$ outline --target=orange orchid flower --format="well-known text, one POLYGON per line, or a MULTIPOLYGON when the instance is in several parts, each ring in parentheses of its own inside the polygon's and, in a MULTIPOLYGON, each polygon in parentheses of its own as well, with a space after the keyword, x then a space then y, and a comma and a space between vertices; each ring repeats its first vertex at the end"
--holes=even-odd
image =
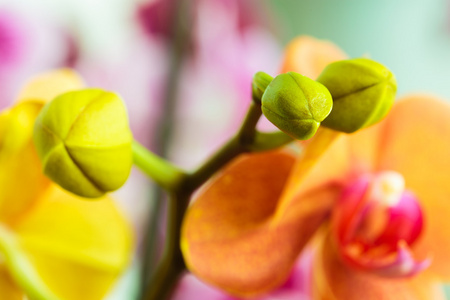
POLYGON ((16 105, 0 113, 0 299, 21 300, 27 295, 30 299, 54 300, 58 299, 71 300, 87 299, 92 300, 102 299, 120 274, 128 264, 132 248, 132 234, 130 226, 111 198, 106 197, 97 201, 88 201, 63 190, 51 182, 43 175, 40 163, 32 139, 34 120, 45 102, 64 92, 82 88, 83 84, 78 75, 69 70, 61 70, 41 75, 30 82, 20 93, 16 105))
MULTIPOLYGON (((450 120, 450 105, 432 97, 416 95, 398 101, 385 120, 374 126, 349 135, 322 128, 311 140, 303 144, 304 150, 296 157, 286 149, 272 152, 244 155, 232 162, 201 191, 189 209, 184 221, 181 245, 188 268, 200 278, 234 295, 248 297, 264 294, 282 284, 286 279, 299 255, 308 244, 314 246, 316 251, 312 273, 312 299, 445 299, 439 283, 450 278, 450 224, 447 220, 450 208, 446 202, 450 195, 450 175, 445 171, 450 169, 450 120)), ((287 48, 283 71, 294 71, 316 77, 327 63, 346 57, 335 45, 307 37, 302 37, 293 41, 287 48)))

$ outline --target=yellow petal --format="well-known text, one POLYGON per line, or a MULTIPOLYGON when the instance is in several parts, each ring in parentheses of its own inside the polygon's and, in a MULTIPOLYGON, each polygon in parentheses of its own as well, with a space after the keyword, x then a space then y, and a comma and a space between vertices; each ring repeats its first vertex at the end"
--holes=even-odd
POLYGON ((449 203, 450 195, 450 104, 429 96, 412 96, 397 103, 386 121, 380 152, 378 169, 383 170, 392 170, 401 173, 405 179, 406 188, 412 190, 417 196, 424 210, 425 226, 418 245, 413 248, 423 255, 431 255, 433 262, 430 268, 446 278, 450 279, 450 225, 448 218, 450 214, 450 207, 449 203))
POLYGON ((32 134, 35 120, 37 115, 45 102, 49 101, 59 94, 71 90, 81 88, 83 84, 79 76, 74 72, 68 69, 64 69, 43 74, 30 81, 19 95, 17 104, 13 107, 2 112, 0 118, 0 221, 10 223, 32 205, 49 184, 49 180, 42 174, 42 168, 32 141, 32 134))
POLYGON ((32 141, 32 133, 34 125, 34 121, 42 105, 35 102, 28 102, 19 104, 12 108, 3 112, 0 116, 0 221, 10 223, 27 209, 29 209, 39 196, 49 185, 49 181, 43 174, 41 170, 41 165, 32 141))
POLYGON ((101 299, 108 291, 114 281, 128 263, 130 257, 132 240, 129 224, 125 220, 111 199, 106 198, 96 202, 87 202, 60 189, 56 185, 52 185, 44 195, 38 205, 24 216, 22 220, 14 227, 21 245, 30 260, 44 281, 56 295, 63 299, 101 299))
POLYGON ((358 300, 362 299, 373 300, 395 300, 399 299, 418 300, 435 300, 446 299, 441 285, 426 273, 414 276, 413 278, 399 279, 383 278, 351 268, 342 262, 335 248, 330 236, 322 236, 325 240, 316 253, 315 261, 313 265, 313 299, 318 300, 358 300))
POLYGON ((17 98, 17 102, 34 101, 45 103, 59 95, 66 92, 82 88, 84 85, 83 81, 77 73, 70 69, 62 69, 48 72, 34 78, 23 87, 17 98))
POLYGON ((344 52, 331 42, 319 40, 308 36, 301 36, 292 40, 286 47, 284 60, 281 69, 281 73, 285 73, 291 71, 299 73, 310 78, 315 79, 329 63, 347 58, 347 56, 344 52))
POLYGON ((5 268, 0 266, 0 299, 11 300, 23 300, 24 298, 24 294, 12 279, 5 268))

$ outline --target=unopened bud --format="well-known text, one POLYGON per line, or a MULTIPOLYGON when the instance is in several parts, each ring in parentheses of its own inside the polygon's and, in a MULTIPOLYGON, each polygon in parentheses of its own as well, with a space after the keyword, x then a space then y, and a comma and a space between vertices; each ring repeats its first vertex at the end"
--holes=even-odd
POLYGON ((343 60, 329 64, 318 77, 317 81, 321 83, 328 88, 333 98, 333 110, 329 115, 322 123, 323 126, 336 130, 348 133, 351 133, 374 124, 384 118, 391 108, 394 101, 397 87, 395 77, 385 66, 372 60, 364 58, 355 58, 357 59, 343 60))
POLYGON ((294 72, 291 72, 279 75, 270 83, 262 97, 262 110, 267 119, 280 129, 294 138, 302 140, 308 139, 314 135, 323 120, 327 117, 331 110, 333 105, 331 95, 325 86, 309 78, 294 72))
POLYGON ((47 103, 40 113, 36 121, 34 131, 34 141, 46 175, 65 189, 78 195, 92 198, 101 196, 106 192, 115 190, 122 186, 128 177, 132 164, 132 152, 131 148, 132 136, 128 123, 128 119, 125 107, 120 97, 116 94, 98 89, 85 89, 64 94, 47 103))
POLYGON ((257 72, 254 76, 252 82, 252 95, 253 101, 258 104, 261 104, 261 99, 267 87, 273 79, 273 77, 263 72, 257 72))

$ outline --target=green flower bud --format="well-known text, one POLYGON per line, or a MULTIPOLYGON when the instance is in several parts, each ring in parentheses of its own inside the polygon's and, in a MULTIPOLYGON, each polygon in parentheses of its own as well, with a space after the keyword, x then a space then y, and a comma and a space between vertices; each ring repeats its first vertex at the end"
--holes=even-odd
POLYGON ((267 119, 280 129, 294 138, 302 140, 308 139, 314 135, 323 119, 327 117, 331 110, 333 104, 331 96, 326 87, 319 83, 311 79, 294 72, 291 72, 279 75, 270 83, 262 97, 262 110, 267 119))
POLYGON ((132 164, 132 136, 128 123, 127 113, 122 100, 118 95, 98 89, 87 89, 65 93, 59 96, 44 106, 36 120, 34 131, 34 141, 46 175, 65 189, 78 195, 91 198, 102 196, 106 192, 116 190, 124 184, 129 175, 132 164))
POLYGON ((273 77, 263 72, 257 72, 254 76, 252 82, 252 95, 253 101, 259 105, 261 102, 262 95, 263 95, 267 87, 273 79, 273 77))
POLYGON ((364 58, 353 59, 340 61, 329 64, 318 77, 317 81, 321 83, 328 88, 333 98, 333 109, 329 116, 322 123, 323 126, 336 130, 350 133, 369 126, 379 121, 387 115, 395 99, 395 95, 397 87, 394 75, 383 65, 372 60, 364 58))

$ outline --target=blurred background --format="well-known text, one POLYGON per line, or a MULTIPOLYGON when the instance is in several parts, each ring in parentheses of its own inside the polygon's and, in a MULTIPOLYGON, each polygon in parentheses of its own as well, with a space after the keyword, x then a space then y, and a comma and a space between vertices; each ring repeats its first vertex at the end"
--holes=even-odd
MULTIPOLYGON (((252 75, 259 70, 275 75, 280 65, 283 46, 293 37, 305 34, 332 41, 353 57, 368 56, 388 66, 397 76, 400 96, 412 92, 432 93, 450 100, 450 0, 385 0, 371 1, 349 0, 193 0, 189 1, 175 0, 0 0, 0 107, 4 108, 11 104, 22 85, 35 74, 51 69, 65 67, 75 68, 85 78, 87 85, 111 90, 121 94, 128 107, 132 129, 136 139, 154 151, 187 168, 195 166, 236 131, 250 101, 250 86, 252 75)), ((146 179, 134 169, 131 180, 117 193, 116 198, 127 214, 135 229, 138 237, 136 259, 108 299, 133 299, 141 281, 142 266, 150 267, 158 255, 157 240, 164 235, 164 230, 156 229, 155 224, 164 224, 164 206, 160 196, 146 179), (145 232, 154 234, 156 240, 147 240, 145 232), (154 250, 151 255, 144 256, 148 247, 154 250)))

